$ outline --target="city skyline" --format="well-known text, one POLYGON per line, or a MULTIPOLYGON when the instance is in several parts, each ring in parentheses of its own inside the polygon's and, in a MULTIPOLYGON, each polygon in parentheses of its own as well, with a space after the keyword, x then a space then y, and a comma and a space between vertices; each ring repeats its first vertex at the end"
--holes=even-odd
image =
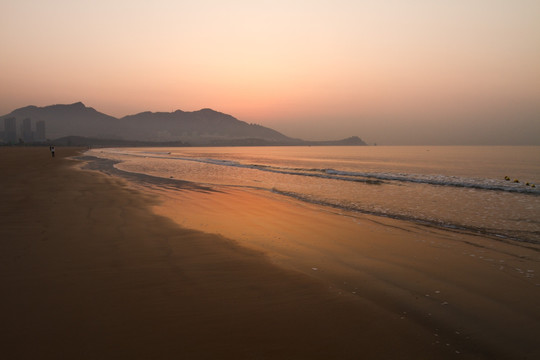
POLYGON ((7 117, 2 120, 3 129, 0 132, 0 143, 13 144, 21 142, 25 143, 40 142, 46 141, 46 122, 42 120, 38 120, 34 122, 31 118, 23 118, 19 119, 15 117, 7 117), (35 122, 35 126, 31 125, 35 122))

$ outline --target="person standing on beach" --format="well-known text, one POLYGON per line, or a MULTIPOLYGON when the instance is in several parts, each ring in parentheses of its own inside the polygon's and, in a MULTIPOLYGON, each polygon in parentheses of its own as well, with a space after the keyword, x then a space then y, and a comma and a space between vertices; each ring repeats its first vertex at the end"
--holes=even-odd
POLYGON ((52 157, 55 157, 55 150, 54 146, 50 146, 50 150, 52 157))

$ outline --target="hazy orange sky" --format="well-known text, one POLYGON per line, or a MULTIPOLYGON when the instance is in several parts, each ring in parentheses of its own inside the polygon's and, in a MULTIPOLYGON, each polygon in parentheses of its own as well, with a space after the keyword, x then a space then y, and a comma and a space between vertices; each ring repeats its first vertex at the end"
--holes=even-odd
POLYGON ((100 0, 84 1, 62 0, 0 0, 0 116, 26 105, 66 104, 81 101, 99 111, 119 117, 144 111, 196 110, 207 107, 230 114, 243 121, 269 126, 290 136, 308 139, 334 139, 357 135, 369 143, 392 144, 540 144, 540 0, 410 0, 406 1, 316 0, 203 0, 185 1, 163 0, 100 0))

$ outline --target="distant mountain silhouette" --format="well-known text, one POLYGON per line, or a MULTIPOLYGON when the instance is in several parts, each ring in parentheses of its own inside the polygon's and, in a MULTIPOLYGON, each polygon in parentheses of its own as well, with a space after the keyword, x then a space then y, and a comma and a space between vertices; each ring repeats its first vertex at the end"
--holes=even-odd
POLYGON ((226 114, 209 109, 203 109, 192 112, 186 112, 179 110, 172 112, 144 112, 134 115, 130 115, 119 119, 99 112, 90 107, 86 107, 83 103, 78 102, 70 105, 54 105, 43 107, 29 106, 17 109, 9 114, 0 117, 0 119, 15 117, 19 122, 26 118, 31 118, 33 123, 44 120, 46 128, 46 135, 48 139, 69 138, 70 143, 88 144, 93 142, 97 145, 103 145, 111 143, 148 145, 154 143, 174 143, 188 145, 225 146, 246 145, 365 145, 364 141, 357 137, 336 141, 321 142, 305 141, 288 137, 272 129, 255 124, 249 124, 226 114))
POLYGON ((125 117, 119 120, 126 131, 123 135, 127 139, 132 139, 158 141, 168 141, 179 140, 198 143, 204 140, 208 141, 250 138, 255 138, 273 141, 283 141, 291 139, 276 131, 259 125, 251 124, 238 120, 232 116, 209 109, 203 109, 195 112, 186 112, 179 110, 171 113, 163 112, 145 112, 125 117), (152 137, 143 137, 150 133, 152 137))
POLYGON ((54 141, 54 145, 61 146, 94 147, 153 147, 157 146, 166 147, 183 147, 190 146, 190 144, 181 141, 159 142, 113 139, 106 139, 92 138, 77 136, 68 136, 55 139, 54 141))
POLYGON ((43 107, 29 106, 17 109, 1 118, 15 117, 19 122, 26 118, 30 118, 34 124, 38 121, 45 121, 46 131, 46 136, 51 139, 71 135, 76 135, 103 138, 114 136, 119 136, 120 129, 118 126, 118 119, 99 112, 92 108, 86 107, 83 103, 79 102, 71 105, 55 105, 43 107))

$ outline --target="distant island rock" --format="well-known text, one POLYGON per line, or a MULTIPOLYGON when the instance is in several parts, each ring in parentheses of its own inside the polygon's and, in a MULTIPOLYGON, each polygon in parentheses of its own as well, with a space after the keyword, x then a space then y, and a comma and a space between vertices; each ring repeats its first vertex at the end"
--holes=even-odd
POLYGON ((189 112, 179 110, 172 112, 145 112, 118 118, 99 112, 81 102, 68 105, 54 105, 43 107, 29 106, 17 109, 8 114, 1 116, 0 119, 15 118, 21 123, 24 119, 31 119, 34 123, 42 120, 45 124, 47 139, 55 139, 55 143, 67 145, 102 146, 273 146, 277 145, 350 146, 367 145, 364 141, 355 136, 336 141, 307 141, 288 137, 273 129, 255 124, 249 124, 234 117, 211 109, 205 109, 189 112))

